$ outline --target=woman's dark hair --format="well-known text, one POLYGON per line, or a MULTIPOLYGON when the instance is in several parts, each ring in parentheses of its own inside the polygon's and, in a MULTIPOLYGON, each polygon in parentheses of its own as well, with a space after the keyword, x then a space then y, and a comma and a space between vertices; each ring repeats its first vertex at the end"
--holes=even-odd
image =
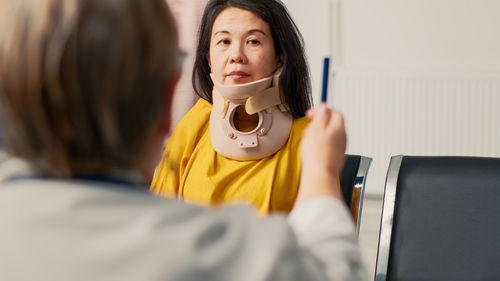
POLYGON ((209 52, 212 29, 215 20, 220 13, 224 10, 231 7, 239 8, 250 11, 269 24, 277 57, 282 57, 282 72, 280 78, 280 93, 282 102, 293 117, 298 118, 304 116, 307 109, 312 106, 311 89, 309 71, 304 52, 302 35, 282 2, 278 0, 210 0, 205 8, 199 32, 199 38, 193 70, 192 81, 193 87, 198 96, 212 103, 212 95, 213 83, 210 77, 210 68, 207 61, 207 55, 209 52))

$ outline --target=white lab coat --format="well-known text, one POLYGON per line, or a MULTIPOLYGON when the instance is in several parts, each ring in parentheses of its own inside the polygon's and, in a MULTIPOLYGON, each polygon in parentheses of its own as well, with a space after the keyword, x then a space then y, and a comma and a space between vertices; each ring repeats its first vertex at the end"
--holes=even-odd
POLYGON ((252 207, 237 205, 213 210, 184 203, 155 197, 147 191, 147 187, 91 180, 67 180, 45 179, 28 176, 30 172, 25 163, 18 160, 7 160, 0 168, 0 280, 49 280, 54 281, 125 280, 218 280, 252 280, 364 280, 365 276, 349 213, 342 202, 327 197, 311 200, 297 207, 289 216, 277 215, 258 217, 252 207))

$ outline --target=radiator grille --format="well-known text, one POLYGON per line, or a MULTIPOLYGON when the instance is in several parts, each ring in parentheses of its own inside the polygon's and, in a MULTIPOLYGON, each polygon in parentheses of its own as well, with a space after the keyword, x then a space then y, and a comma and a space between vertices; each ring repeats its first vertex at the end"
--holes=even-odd
POLYGON ((390 156, 399 154, 412 155, 467 155, 500 157, 500 80, 500 73, 426 73, 357 71, 336 69, 328 105, 341 109, 345 115, 348 134, 348 153, 365 155, 374 158, 368 177, 366 193, 371 194, 382 194, 390 156))

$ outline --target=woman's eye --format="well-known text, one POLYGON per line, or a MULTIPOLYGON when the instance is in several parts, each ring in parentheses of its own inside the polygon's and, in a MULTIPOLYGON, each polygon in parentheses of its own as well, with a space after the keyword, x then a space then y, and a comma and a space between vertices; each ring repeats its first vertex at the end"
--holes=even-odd
POLYGON ((218 44, 223 45, 225 45, 230 44, 230 40, 226 39, 222 39, 218 41, 218 44))
POLYGON ((249 41, 248 39, 248 44, 252 45, 256 45, 260 44, 260 41, 256 39, 250 39, 249 41))

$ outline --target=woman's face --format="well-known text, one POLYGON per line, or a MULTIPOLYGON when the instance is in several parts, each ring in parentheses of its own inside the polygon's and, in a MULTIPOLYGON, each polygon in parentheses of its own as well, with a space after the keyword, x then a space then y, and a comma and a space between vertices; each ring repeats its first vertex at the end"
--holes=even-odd
POLYGON ((259 17, 247 10, 232 7, 224 10, 218 15, 213 24, 208 59, 210 68, 212 73, 219 82, 226 85, 232 85, 246 83, 258 80, 269 76, 276 70, 279 65, 279 60, 276 55, 273 39, 270 30, 269 25, 259 17))

